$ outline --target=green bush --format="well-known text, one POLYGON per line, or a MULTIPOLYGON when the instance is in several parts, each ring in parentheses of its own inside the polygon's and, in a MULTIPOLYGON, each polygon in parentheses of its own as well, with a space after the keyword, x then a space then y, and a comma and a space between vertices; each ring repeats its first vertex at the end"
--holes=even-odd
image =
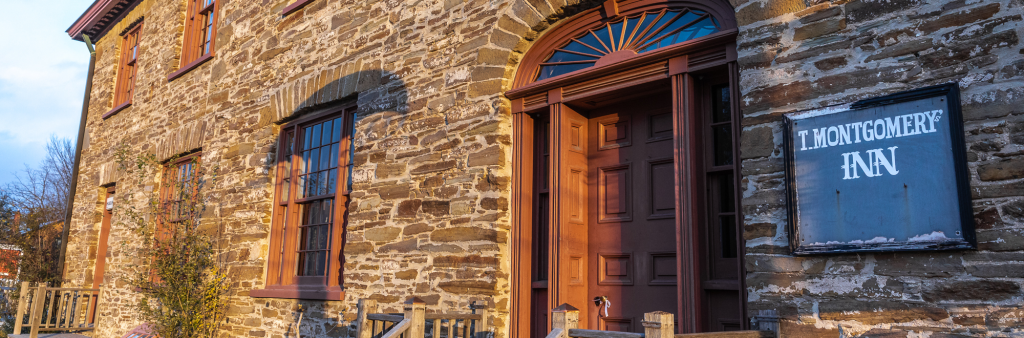
POLYGON ((225 307, 224 296, 228 290, 225 272, 217 257, 215 225, 202 223, 207 201, 203 188, 216 180, 216 175, 208 175, 195 159, 179 164, 174 160, 164 163, 157 162, 153 155, 139 156, 129 163, 127 151, 122 148, 117 154, 124 172, 136 172, 140 181, 160 182, 161 189, 154 189, 146 207, 141 211, 131 206, 117 209, 120 222, 136 232, 143 239, 138 251, 143 261, 123 277, 141 296, 137 308, 142 317, 162 337, 211 337, 215 335, 225 307))

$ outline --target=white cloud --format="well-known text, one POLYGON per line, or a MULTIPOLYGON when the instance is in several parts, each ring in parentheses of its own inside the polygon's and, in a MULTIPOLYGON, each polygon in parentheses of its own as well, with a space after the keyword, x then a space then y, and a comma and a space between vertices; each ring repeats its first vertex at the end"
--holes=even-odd
POLYGON ((92 0, 58 0, 48 1, 41 6, 39 0, 3 0, 6 13, 19 13, 0 20, 0 31, 9 32, 0 36, 0 159, 0 184, 10 181, 13 177, 10 172, 23 168, 24 162, 35 166, 43 157, 46 141, 52 134, 74 140, 76 139, 89 56, 84 43, 72 40, 64 31, 91 5, 92 0))

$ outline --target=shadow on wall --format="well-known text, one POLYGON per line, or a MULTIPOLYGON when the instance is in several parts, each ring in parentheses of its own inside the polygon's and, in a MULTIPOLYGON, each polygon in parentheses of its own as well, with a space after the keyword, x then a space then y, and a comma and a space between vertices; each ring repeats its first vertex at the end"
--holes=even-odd
MULTIPOLYGON (((346 73, 347 65, 341 65, 333 69, 323 70, 287 84, 271 96, 271 107, 261 112, 260 125, 276 124, 283 125, 306 116, 317 115, 333 111, 355 104, 357 108, 356 127, 353 137, 356 150, 370 143, 383 142, 404 130, 409 117, 408 90, 406 84, 398 75, 385 70, 373 69, 346 73)), ((266 164, 269 173, 276 164, 276 158, 280 149, 275 149, 269 154, 266 164)), ((275 140, 276 147, 280 147, 282 136, 286 134, 283 128, 275 140)), ((338 285, 344 285, 344 278, 341 271, 336 271, 338 285)), ((345 263, 344 253, 339 251, 341 263, 338 268, 343 267, 345 263)), ((299 141, 295 150, 301 152, 304 145, 299 141)), ((314 166, 307 166, 308 170, 314 166)))

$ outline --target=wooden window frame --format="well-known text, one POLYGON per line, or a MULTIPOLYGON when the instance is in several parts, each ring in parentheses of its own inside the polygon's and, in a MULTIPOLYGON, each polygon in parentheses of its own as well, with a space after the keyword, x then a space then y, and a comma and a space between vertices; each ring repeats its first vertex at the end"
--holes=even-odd
MULTIPOLYGON (((194 166, 191 173, 193 182, 191 182, 193 189, 191 193, 194 199, 198 191, 199 169, 202 153, 200 150, 171 160, 164 163, 162 170, 158 204, 158 210, 162 213, 168 213, 170 205, 169 197, 176 192, 174 188, 179 184, 178 179, 170 177, 180 166, 188 162, 194 162, 194 166)), ((158 218, 156 222, 156 228, 153 235, 154 247, 158 241, 167 239, 167 229, 174 226, 183 219, 177 219, 167 220, 167 214, 163 214, 163 216, 158 218)), ((154 283, 160 281, 155 268, 151 267, 150 272, 150 281, 154 283)), ((151 259, 150 264, 156 262, 151 259)))
MULTIPOLYGON (((169 161, 164 167, 163 171, 160 195, 160 205, 161 209, 169 207, 169 199, 175 192, 173 189, 180 183, 176 176, 170 177, 176 170, 186 163, 194 161, 194 166, 191 173, 193 182, 190 183, 193 189, 192 193, 193 199, 198 191, 199 167, 201 163, 202 152, 195 152, 169 161)), ((164 221, 171 223, 176 223, 182 221, 182 219, 165 220, 164 221)))
POLYGON ((185 26, 180 58, 181 62, 179 69, 168 75, 168 81, 171 81, 198 67, 213 58, 215 54, 215 45, 217 26, 219 19, 219 5, 224 0, 185 0, 188 2, 185 18, 185 26), (206 1, 214 1, 202 7, 197 6, 206 1), (207 41, 205 35, 209 37, 207 41))
POLYGON ((305 6, 315 0, 296 0, 282 10, 282 15, 285 16, 297 11, 305 6))
POLYGON ((348 105, 289 122, 280 129, 279 154, 290 151, 289 155, 279 156, 276 166, 275 188, 270 245, 265 288, 250 291, 250 297, 263 298, 326 300, 342 300, 344 296, 344 252, 349 196, 351 192, 352 147, 353 125, 357 110, 355 105, 348 105), (343 124, 339 147, 335 193, 317 196, 300 200, 296 199, 300 166, 296 165, 303 151, 299 142, 303 128, 340 117, 343 124), (334 197, 333 221, 331 226, 326 272, 324 276, 297 276, 297 250, 299 230, 297 225, 299 221, 299 204, 310 199, 321 199, 334 197), (296 148, 288 151, 289 143, 296 148), (281 201, 287 190, 287 199, 281 201))
POLYGON ((140 40, 143 23, 139 22, 123 34, 119 64, 115 87, 113 103, 113 108, 101 116, 106 119, 130 106, 133 102, 133 97, 135 93, 135 85, 137 78, 137 69, 138 53, 140 49, 140 40))

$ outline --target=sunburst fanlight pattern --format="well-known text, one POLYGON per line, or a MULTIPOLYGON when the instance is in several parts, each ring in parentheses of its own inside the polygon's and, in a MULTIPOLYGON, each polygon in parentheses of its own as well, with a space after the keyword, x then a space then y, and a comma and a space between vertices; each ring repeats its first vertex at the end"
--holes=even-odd
POLYGON ((544 62, 540 64, 540 70, 536 81, 595 66, 604 57, 610 54, 633 53, 638 54, 701 37, 719 31, 720 27, 718 22, 706 12, 688 9, 666 10, 647 12, 593 29, 582 35, 572 39, 564 46, 555 50, 553 54, 544 62))

